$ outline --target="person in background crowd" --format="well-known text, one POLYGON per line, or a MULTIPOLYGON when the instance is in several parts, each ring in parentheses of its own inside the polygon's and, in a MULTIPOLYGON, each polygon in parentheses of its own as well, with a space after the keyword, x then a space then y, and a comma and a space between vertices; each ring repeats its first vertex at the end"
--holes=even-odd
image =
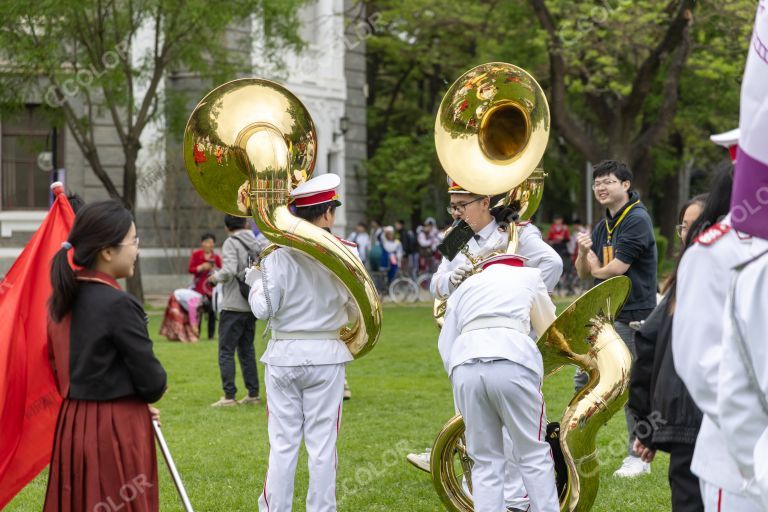
POLYGON ((432 263, 434 259, 435 252, 439 243, 439 235, 436 223, 434 219, 430 217, 425 220, 423 225, 418 228, 417 238, 419 255, 419 268, 428 272, 432 270, 432 263))
POLYGON ((395 230, 393 226, 387 226, 383 229, 384 234, 382 242, 383 255, 383 259, 386 264, 381 266, 387 268, 387 273, 388 285, 393 281, 401 264, 403 256, 403 248, 401 242, 395 236, 395 230))
MULTIPOLYGON (((217 269, 221 268, 222 264, 220 256, 214 252, 215 242, 215 236, 211 233, 206 233, 201 236, 201 247, 193 252, 190 258, 188 271, 193 275, 193 289, 204 297, 203 310, 207 312, 208 322, 207 334, 209 340, 215 335, 216 319, 216 313, 212 304, 212 297, 213 289, 208 281, 208 277, 217 269)), ((200 331, 200 325, 197 330, 200 331)))
POLYGON ((156 512, 160 511, 158 471, 152 420, 159 420, 159 411, 149 405, 162 397, 167 387, 167 374, 153 352, 153 343, 148 334, 146 313, 134 297, 121 289, 116 280, 133 276, 139 252, 139 240, 131 213, 116 200, 89 203, 79 209, 68 237, 51 262, 52 294, 49 307, 48 344, 53 376, 62 399, 53 442, 47 488, 43 510, 47 512, 74 512, 106 509, 108 500, 119 500, 127 484, 132 483, 137 487, 129 508, 137 512, 156 512), (70 253, 78 270, 74 271, 69 262, 70 253))
POLYGON ((573 229, 573 235, 570 239, 567 245, 568 252, 571 256, 571 261, 575 263, 575 261, 578 256, 578 246, 579 248, 578 240, 579 236, 583 234, 590 234, 590 227, 583 224, 579 218, 575 218, 572 223, 573 229))
MULTIPOLYGON (((383 230, 379 222, 375 219, 371 221, 371 233, 370 237, 371 249, 368 255, 368 264, 371 271, 378 271, 382 266, 382 260, 384 260, 384 252, 382 248, 383 230)), ((386 262, 383 266, 386 268, 386 262)))
POLYGON ((258 228, 254 223, 251 229, 253 234, 256 240, 257 249, 260 254, 265 248, 271 243, 258 228))
POLYGON ((251 311, 248 301, 242 295, 236 277, 244 272, 249 265, 249 260, 258 256, 258 243, 244 218, 225 215, 225 225, 229 235, 222 246, 223 260, 222 268, 214 273, 208 280, 213 284, 222 283, 222 308, 219 332, 219 363, 222 385, 225 396, 210 406, 220 407, 253 404, 260 402, 258 374, 255 356, 254 342, 256 318, 251 311), (236 371, 235 362, 235 352, 238 357, 248 395, 238 402, 236 398, 237 389, 235 382, 236 371))
POLYGON ((405 221, 401 219, 396 221, 394 226, 397 235, 402 245, 404 257, 403 260, 403 270, 414 277, 418 270, 418 246, 415 235, 412 230, 406 228, 405 221))
POLYGON ((553 218, 553 223, 551 224, 547 234, 546 240, 561 257, 565 263, 568 258, 568 244, 571 238, 568 226, 564 224, 562 215, 555 215, 553 218))
POLYGON ((357 250, 360 258, 363 263, 366 264, 368 259, 369 253, 371 248, 370 237, 368 233, 368 228, 365 222, 360 222, 356 225, 356 229, 348 237, 349 241, 357 244, 357 250))
MULTIPOLYGON (((636 439, 633 448, 643 461, 649 463, 653 460, 657 449, 670 453, 668 479, 671 490, 671 504, 673 512, 703 512, 704 508, 699 487, 699 480, 690 470, 695 442, 701 423, 702 415, 675 370, 672 355, 671 341, 675 299, 676 268, 662 287, 663 298, 634 336, 637 358, 632 367, 628 406, 635 419, 636 439)), ((715 222, 727 212, 727 202, 714 196, 707 209, 707 194, 694 197, 683 206, 679 215, 677 230, 683 245, 678 261, 686 247, 695 236, 689 237, 689 230, 705 209, 709 222, 715 222)), ((730 179, 727 187, 712 192, 730 197, 730 179)))
MULTIPOLYGON (((615 276, 624 275, 629 277, 632 284, 630 293, 622 310, 615 320, 614 327, 625 343, 634 358, 635 350, 630 322, 644 320, 656 306, 657 273, 657 251, 651 219, 637 192, 632 189, 633 174, 623 162, 608 160, 595 165, 593 176, 593 190, 597 201, 606 208, 605 218, 595 226, 591 236, 581 235, 578 240, 579 252, 575 265, 580 278, 594 278, 594 285, 615 276)), ((633 477, 650 472, 650 464, 642 460, 634 450, 635 427, 633 415, 625 409, 628 438, 628 455, 614 475, 620 477, 633 477)), ((574 378, 575 386, 578 391, 587 383, 588 375, 579 371, 574 378)))

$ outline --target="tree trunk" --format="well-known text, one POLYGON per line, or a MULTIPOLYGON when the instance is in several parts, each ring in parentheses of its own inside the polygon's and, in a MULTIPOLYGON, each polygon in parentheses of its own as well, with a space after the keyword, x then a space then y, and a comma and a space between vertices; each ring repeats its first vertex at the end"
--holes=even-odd
POLYGON ((664 193, 662 200, 660 202, 658 215, 660 231, 663 236, 667 238, 668 242, 666 250, 666 254, 658 254, 659 258, 665 257, 669 258, 673 258, 675 254, 675 241, 677 236, 675 229, 678 219, 678 192, 677 181, 678 179, 676 175, 669 175, 664 177, 661 186, 664 193))
POLYGON ((126 282, 127 286, 127 292, 133 295, 140 303, 144 304, 144 297, 143 286, 141 278, 140 258, 137 257, 134 273, 132 277, 127 278, 126 282))
POLYGON ((627 161, 634 175, 634 183, 633 185, 640 195, 640 198, 647 204, 650 197, 650 187, 653 164, 653 159, 651 158, 650 151, 647 151, 642 153, 638 159, 633 162, 627 161))
MULTIPOLYGON (((125 159, 123 181, 123 194, 122 199, 124 204, 131 212, 135 219, 135 215, 137 198, 137 175, 136 162, 138 155, 138 145, 128 142, 124 149, 125 159)), ((134 275, 127 279, 127 291, 132 294, 138 299, 140 303, 144 304, 144 296, 140 264, 140 260, 137 256, 134 275)))

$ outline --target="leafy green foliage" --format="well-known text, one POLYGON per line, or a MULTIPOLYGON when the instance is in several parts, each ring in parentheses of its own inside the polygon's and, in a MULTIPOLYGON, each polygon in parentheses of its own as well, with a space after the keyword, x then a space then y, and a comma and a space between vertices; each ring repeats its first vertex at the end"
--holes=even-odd
MULTIPOLYGON (((697 169, 709 170, 725 158, 725 152, 709 143, 708 135, 737 126, 739 86, 755 11, 752 0, 699 1, 691 11, 679 10, 682 0, 659 2, 652 0, 607 0, 596 2, 547 1, 542 3, 548 8, 564 65, 565 96, 561 99, 583 144, 577 144, 572 136, 555 125, 544 165, 549 174, 542 210, 545 221, 552 212, 583 212, 585 161, 613 157, 631 161, 650 205, 663 199, 676 201, 665 179, 676 174, 693 158, 697 169), (690 47, 678 80, 671 90, 677 95, 676 108, 669 108, 670 89, 664 87, 671 75, 677 45, 662 53, 657 70, 641 81, 643 65, 678 15, 690 22, 687 39, 690 47), (624 117, 616 115, 640 85, 648 89, 637 108, 624 117), (659 121, 659 132, 645 142, 642 136, 659 121), (659 120, 670 113, 671 119, 659 120)), ((533 74, 551 98, 555 83, 549 55, 551 36, 537 18, 533 0, 464 2, 427 0, 374 0, 365 2, 369 12, 378 15, 377 30, 367 42, 370 95, 368 99, 369 157, 376 160, 379 151, 392 152, 385 140, 404 136, 417 139, 431 136, 436 110, 446 89, 464 71, 477 64, 495 60, 515 63, 533 74)), ((427 201, 436 201, 432 209, 439 212, 446 199, 440 177, 443 173, 436 158, 422 184, 427 201)), ((371 204, 388 202, 373 180, 369 181, 371 204)), ((386 209, 375 207, 371 216, 387 215, 386 209)), ((399 197, 400 191, 389 189, 382 193, 399 197)), ((657 222, 672 222, 658 217, 657 222)), ((411 150, 403 146, 403 155, 411 150)))

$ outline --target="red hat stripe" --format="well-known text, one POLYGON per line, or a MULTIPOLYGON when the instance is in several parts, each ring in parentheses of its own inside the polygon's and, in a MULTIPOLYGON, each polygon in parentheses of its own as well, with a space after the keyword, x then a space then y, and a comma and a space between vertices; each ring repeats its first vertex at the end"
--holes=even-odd
POLYGON ((492 260, 485 263, 482 267, 483 270, 495 264, 499 264, 511 266, 516 267, 523 267, 524 263, 523 259, 512 255, 502 258, 492 260))
POLYGON ((336 190, 329 190, 313 194, 295 198, 294 204, 298 207, 303 207, 315 205, 338 199, 338 196, 336 190))

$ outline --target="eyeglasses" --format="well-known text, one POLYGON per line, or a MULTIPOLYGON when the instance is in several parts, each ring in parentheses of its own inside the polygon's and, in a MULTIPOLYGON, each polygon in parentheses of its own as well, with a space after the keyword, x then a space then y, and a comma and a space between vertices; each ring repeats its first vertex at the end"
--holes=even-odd
POLYGON ((484 195, 471 201, 464 203, 460 203, 453 205, 447 206, 446 210, 449 214, 453 214, 454 211, 460 214, 464 212, 467 206, 480 200, 484 199, 484 195))
POLYGON ((123 246, 132 245, 137 247, 139 246, 139 242, 140 240, 138 236, 134 238, 135 239, 131 242, 123 243, 116 244, 119 246, 123 246))
POLYGON ((683 224, 679 224, 675 226, 675 229, 677 233, 680 238, 683 238, 683 231, 686 230, 687 232, 688 227, 683 224))
POLYGON ((596 181, 593 183, 591 188, 594 190, 598 189, 600 187, 604 186, 608 186, 618 182, 618 180, 605 180, 603 181, 596 181))

